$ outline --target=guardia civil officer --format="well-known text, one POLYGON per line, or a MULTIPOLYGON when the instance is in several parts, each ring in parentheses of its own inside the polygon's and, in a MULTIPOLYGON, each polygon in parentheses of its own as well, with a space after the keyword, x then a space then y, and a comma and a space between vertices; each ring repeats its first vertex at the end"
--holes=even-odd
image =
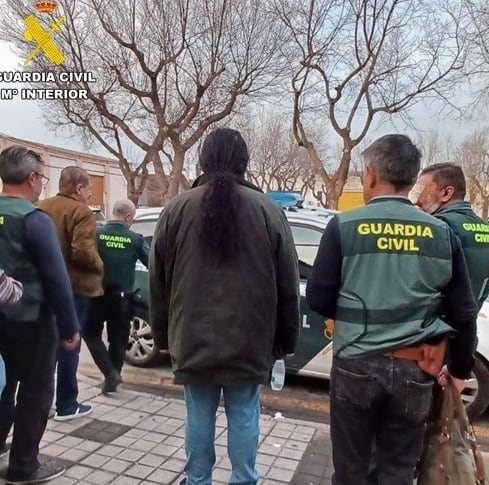
POLYGON ((470 203, 464 200, 466 193, 466 181, 461 167, 452 163, 441 163, 432 165, 422 170, 418 182, 423 189, 416 203, 421 209, 446 222, 459 237, 464 253, 468 269, 473 292, 478 304, 479 310, 489 294, 489 224, 475 214, 470 203))
POLYGON ((75 352, 80 340, 78 323, 70 282, 53 222, 47 214, 35 207, 43 186, 48 180, 44 173, 44 165, 38 154, 21 146, 12 146, 0 152, 0 175, 4 188, 0 196, 0 266, 23 285, 23 295, 19 302, 0 307, 0 351, 5 362, 6 374, 6 386, 0 398, 0 453, 6 449, 9 432, 13 424, 13 434, 6 477, 6 484, 26 484, 43 483, 62 475, 65 467, 50 460, 41 464, 39 460, 39 445, 45 429, 54 393, 54 378, 56 355, 59 345, 67 352, 75 352))
POLYGON ((97 229, 97 242, 98 250, 104 264, 104 274, 103 283, 104 295, 93 300, 84 336, 85 341, 95 362, 105 377, 102 390, 104 394, 115 391, 122 380, 121 375, 129 334, 135 276, 135 264, 139 259, 147 268, 148 264, 149 247, 142 236, 129 229, 133 222, 136 210, 135 206, 131 200, 119 200, 114 204, 113 213, 113 219, 97 229), (103 322, 107 322, 108 349, 102 340, 103 322))
POLYGON ((324 232, 307 287, 307 300, 312 309, 329 318, 335 318, 331 391, 331 429, 335 485, 365 484, 375 439, 375 460, 378 466, 378 484, 383 485, 412 485, 414 468, 421 450, 425 421, 429 412, 435 378, 421 370, 416 361, 422 355, 419 344, 437 344, 446 334, 454 335, 449 341, 450 361, 438 376, 440 383, 450 375, 457 389, 461 389, 473 366, 472 350, 475 342, 477 307, 471 290, 462 249, 457 238, 446 224, 414 207, 407 197, 419 171, 421 154, 408 137, 398 134, 381 137, 363 152, 364 171, 363 176, 365 207, 336 215, 324 232))

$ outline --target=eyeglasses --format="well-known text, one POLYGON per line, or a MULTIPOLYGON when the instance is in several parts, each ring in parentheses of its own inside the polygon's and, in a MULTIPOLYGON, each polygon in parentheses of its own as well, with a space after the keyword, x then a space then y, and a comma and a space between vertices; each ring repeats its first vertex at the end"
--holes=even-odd
POLYGON ((49 180, 50 179, 43 174, 38 172, 34 172, 41 180, 42 185, 45 186, 48 184, 49 180))

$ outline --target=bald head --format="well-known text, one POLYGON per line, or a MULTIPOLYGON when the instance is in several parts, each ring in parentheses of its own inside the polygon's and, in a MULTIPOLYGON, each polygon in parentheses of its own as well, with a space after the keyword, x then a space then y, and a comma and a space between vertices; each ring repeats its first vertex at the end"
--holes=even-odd
POLYGON ((115 202, 113 209, 113 213, 114 219, 121 221, 125 223, 129 226, 132 225, 136 211, 136 206, 131 200, 127 199, 123 199, 115 202))

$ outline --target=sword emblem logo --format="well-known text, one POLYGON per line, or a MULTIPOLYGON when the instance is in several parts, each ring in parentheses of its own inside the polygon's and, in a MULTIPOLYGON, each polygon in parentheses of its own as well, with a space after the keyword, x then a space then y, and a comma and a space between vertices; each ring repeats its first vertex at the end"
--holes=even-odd
MULTIPOLYGON (((25 40, 37 43, 36 47, 32 50, 24 61, 24 65, 28 65, 39 52, 43 52, 50 61, 56 65, 62 65, 65 59, 63 54, 52 39, 53 34, 57 31, 60 31, 66 17, 63 14, 60 18, 50 23, 49 30, 45 30, 41 24, 35 16, 31 14, 24 19, 26 29, 24 33, 25 40)), ((53 13, 57 6, 55 2, 49 1, 40 1, 35 4, 35 9, 42 13, 53 13)))

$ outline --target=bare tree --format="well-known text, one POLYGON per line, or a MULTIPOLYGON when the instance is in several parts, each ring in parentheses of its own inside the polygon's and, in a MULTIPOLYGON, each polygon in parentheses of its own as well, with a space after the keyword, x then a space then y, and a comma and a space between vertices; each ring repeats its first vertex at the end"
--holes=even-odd
POLYGON ((463 167, 466 178, 468 195, 470 201, 474 206, 474 208, 480 212, 483 219, 487 220, 489 213, 489 128, 476 130, 465 138, 460 145, 455 154, 454 160, 463 167))
POLYGON ((248 148, 250 153, 250 162, 246 176, 248 180, 266 191, 299 191, 305 199, 309 192, 314 190, 317 179, 317 171, 310 160, 307 150, 297 145, 289 123, 277 109, 264 106, 258 114, 255 110, 245 111, 236 116, 235 123, 247 141, 248 148))
MULTIPOLYGON (((43 88, 79 88, 87 91, 88 100, 51 100, 43 105, 47 119, 53 127, 67 127, 89 139, 94 139, 117 158, 128 185, 128 195, 136 201, 143 190, 150 163, 160 181, 162 193, 167 200, 178 193, 182 181, 185 153, 195 145, 208 127, 226 118, 249 97, 272 90, 284 64, 276 61, 284 35, 264 9, 264 0, 90 0, 59 0, 58 18, 61 12, 67 17, 62 30, 55 38, 66 58, 64 65, 55 71, 92 72, 97 82, 85 80, 64 84, 57 77, 55 82, 45 82, 43 88), (131 146, 137 146, 140 156, 139 160, 128 160, 126 148, 131 146), (165 160, 169 161, 171 170, 165 169, 165 160)), ((3 19, 0 35, 4 40, 12 41, 12 25, 21 23, 23 18, 31 12, 25 2, 13 2, 3 19)), ((37 55, 29 66, 36 71, 53 70, 52 64, 42 55, 37 55)), ((24 59, 33 46, 20 39, 14 41, 17 53, 24 59)))
POLYGON ((415 139, 417 145, 420 149, 422 153, 422 167, 424 167, 438 163, 446 162, 453 158, 453 145, 450 136, 444 136, 438 131, 433 129, 425 132, 419 132, 415 139))
POLYGON ((294 98, 293 128, 297 142, 306 148, 317 167, 327 193, 326 198, 330 206, 336 207, 348 175, 352 151, 368 134, 374 118, 400 113, 407 117, 409 107, 421 100, 443 100, 450 103, 450 91, 462 75, 465 43, 461 0, 308 0, 274 0, 276 11, 290 34, 294 57, 290 60, 293 68, 292 83, 294 98), (328 122, 342 143, 342 156, 334 170, 327 170, 310 137, 305 122, 310 116, 322 123, 328 122))
POLYGON ((466 4, 471 20, 469 27, 471 47, 471 51, 469 69, 471 75, 478 75, 476 82, 478 82, 478 92, 477 101, 484 101, 485 107, 489 98, 489 6, 486 0, 466 0, 466 4))
POLYGON ((247 139, 250 153, 250 162, 247 175, 252 182, 267 191, 272 190, 285 191, 298 190, 299 185, 303 186, 302 179, 308 169, 309 161, 307 154, 298 147, 289 126, 283 119, 269 113, 264 116, 254 120, 248 118, 244 124, 243 120, 239 127, 247 139))

